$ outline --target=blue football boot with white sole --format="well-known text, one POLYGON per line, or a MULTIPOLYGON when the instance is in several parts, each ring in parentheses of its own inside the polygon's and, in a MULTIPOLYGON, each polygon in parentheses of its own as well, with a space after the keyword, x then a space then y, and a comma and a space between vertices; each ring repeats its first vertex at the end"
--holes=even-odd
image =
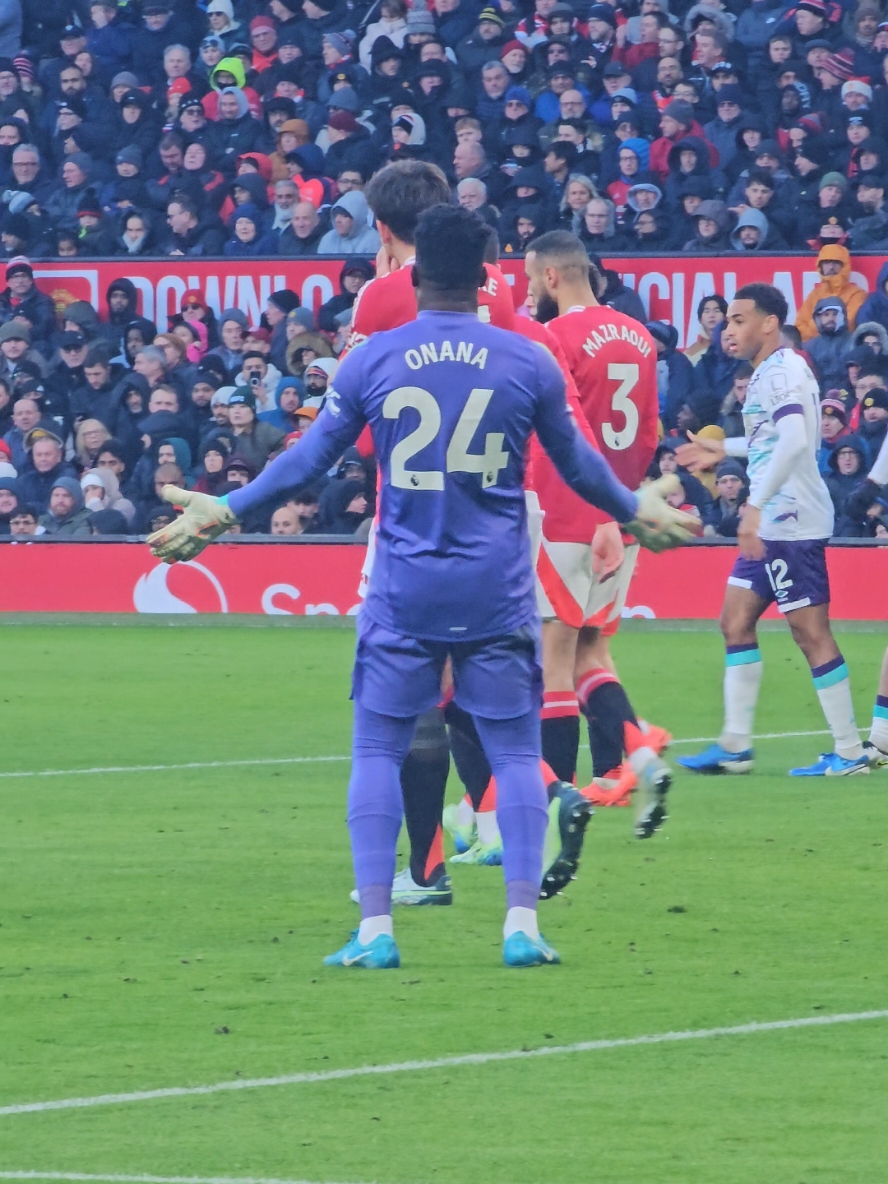
POLYGON ((501 866, 503 850, 501 841, 488 845, 476 841, 467 851, 450 857, 449 863, 458 864, 463 864, 485 866, 501 866))
POLYGON ((400 955, 393 937, 385 934, 380 934, 365 946, 358 939, 359 930, 354 930, 348 943, 337 952, 324 958, 324 965, 364 969, 388 969, 400 967, 400 955))
POLYGON ((816 777, 825 776, 829 777, 868 774, 870 770, 870 761, 866 754, 858 758, 850 759, 843 758, 836 753, 823 753, 817 762, 809 766, 797 767, 790 770, 788 775, 796 777, 816 777))
POLYGON ((752 770, 754 753, 752 748, 735 753, 729 752, 716 742, 701 753, 677 758, 678 765, 691 771, 704 774, 745 774, 752 770))
POLYGON ((458 822, 458 805, 449 805, 444 808, 442 819, 443 828, 450 835, 453 840, 455 848, 457 854, 464 854, 477 842, 477 830, 474 819, 470 825, 458 822))
POLYGON ((531 938, 521 930, 512 934, 504 940, 503 951, 503 960, 506 967, 515 968, 552 964, 559 964, 561 960, 559 955, 545 940, 541 935, 535 939, 531 938))

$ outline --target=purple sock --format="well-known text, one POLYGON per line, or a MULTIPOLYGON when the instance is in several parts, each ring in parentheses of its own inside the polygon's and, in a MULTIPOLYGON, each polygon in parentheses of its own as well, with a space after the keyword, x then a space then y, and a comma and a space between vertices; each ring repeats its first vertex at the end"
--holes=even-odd
POLYGON ((391 887, 395 872, 396 846, 402 819, 402 796, 400 782, 400 768, 409 750, 415 723, 415 718, 401 719, 382 715, 364 708, 356 701, 354 709, 353 758, 348 793, 348 823, 351 839, 356 886, 359 892, 362 918, 389 914, 391 910, 391 887))
POLYGON ((536 907, 543 870, 543 851, 548 820, 548 800, 540 766, 541 756, 540 725, 538 711, 514 719, 496 720, 475 717, 476 725, 497 783, 497 818, 503 841, 503 868, 509 907, 536 907))
POLYGON ((507 908, 521 907, 536 911, 538 906, 540 887, 539 883, 519 880, 511 880, 506 883, 507 908))

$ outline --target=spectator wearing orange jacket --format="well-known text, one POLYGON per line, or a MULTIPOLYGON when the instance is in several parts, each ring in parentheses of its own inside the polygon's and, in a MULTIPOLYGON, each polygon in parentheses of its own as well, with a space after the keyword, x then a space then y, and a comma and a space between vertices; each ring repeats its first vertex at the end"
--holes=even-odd
POLYGON ((814 319, 814 310, 818 302, 827 297, 838 297, 845 306, 849 332, 855 330, 858 311, 867 297, 867 292, 850 279, 851 259, 847 248, 837 245, 827 245, 822 248, 817 257, 817 269, 822 278, 809 294, 799 309, 794 323, 804 342, 818 336, 818 327, 814 319))

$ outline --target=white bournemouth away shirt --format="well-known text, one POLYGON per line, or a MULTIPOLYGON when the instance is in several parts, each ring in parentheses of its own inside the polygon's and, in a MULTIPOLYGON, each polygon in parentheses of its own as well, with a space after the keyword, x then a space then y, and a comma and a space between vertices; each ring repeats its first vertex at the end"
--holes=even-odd
POLYGON ((808 540, 829 538, 832 533, 834 518, 833 504, 817 465, 817 455, 820 445, 820 428, 819 385, 803 357, 788 347, 774 353, 756 369, 749 383, 743 413, 748 448, 749 476, 753 496, 774 451, 778 438, 777 424, 784 415, 800 412, 804 420, 807 447, 796 459, 790 476, 777 493, 763 506, 760 536, 765 540, 808 540))

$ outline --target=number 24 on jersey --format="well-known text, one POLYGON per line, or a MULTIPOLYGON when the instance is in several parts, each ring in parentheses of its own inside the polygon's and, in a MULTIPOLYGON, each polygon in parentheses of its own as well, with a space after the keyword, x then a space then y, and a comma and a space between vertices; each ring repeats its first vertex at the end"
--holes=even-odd
MULTIPOLYGON (((398 488, 417 490, 444 490, 444 473, 439 470, 414 470, 406 467, 413 457, 436 440, 441 430, 441 411, 433 395, 422 387, 404 386, 390 392, 383 403, 382 413, 385 418, 396 420, 408 407, 419 413, 419 423, 415 429, 394 445, 391 454, 391 484, 398 488)), ((489 488, 497 483, 498 473, 508 465, 509 454, 502 450, 504 433, 489 432, 484 436, 484 453, 471 453, 469 449, 493 394, 493 389, 473 388, 446 448, 446 471, 451 472, 480 473, 482 488, 489 488)))

